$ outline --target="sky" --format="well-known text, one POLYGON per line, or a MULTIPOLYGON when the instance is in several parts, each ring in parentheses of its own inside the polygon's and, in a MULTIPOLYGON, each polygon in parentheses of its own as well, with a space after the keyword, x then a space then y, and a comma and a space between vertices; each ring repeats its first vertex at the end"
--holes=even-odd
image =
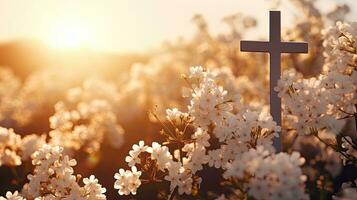
MULTIPOLYGON (((205 17, 213 33, 227 31, 227 27, 221 21, 222 17, 239 12, 249 14, 259 20, 259 29, 262 35, 268 34, 268 12, 270 8, 267 0, 153 0, 39 0, 32 1, 22 0, 0 0, 0 41, 5 41, 29 38, 39 39, 57 48, 73 48, 81 46, 100 51, 121 52, 128 52, 143 51, 157 47, 165 40, 173 40, 180 36, 189 37, 196 30, 191 21, 193 14, 200 13, 205 17)), ((357 21, 357 0, 320 0, 319 4, 324 9, 330 9, 333 4, 328 2, 350 2, 352 12, 347 19, 351 21, 357 21)), ((287 5, 281 8, 283 26, 288 24, 291 20, 294 10, 291 6, 287 5)))

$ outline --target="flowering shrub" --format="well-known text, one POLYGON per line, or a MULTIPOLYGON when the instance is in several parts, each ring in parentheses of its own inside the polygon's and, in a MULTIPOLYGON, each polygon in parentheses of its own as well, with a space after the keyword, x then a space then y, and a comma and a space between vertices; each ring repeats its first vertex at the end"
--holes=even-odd
POLYGON ((0 126, 0 166, 4 165, 9 166, 16 166, 21 165, 23 161, 29 160, 32 153, 33 153, 45 143, 45 136, 38 136, 34 134, 25 136, 26 137, 21 138, 21 136, 15 133, 12 129, 7 129, 0 126))
MULTIPOLYGON (((175 108, 167 110, 167 116, 168 124, 162 124, 165 128, 161 132, 167 142, 163 144, 177 146, 170 153, 169 147, 153 141, 151 146, 145 145, 143 140, 136 144, 125 159, 132 171, 121 169, 115 176, 116 181, 114 186, 121 195, 136 194, 137 188, 144 182, 161 181, 160 177, 169 182, 171 195, 178 194, 192 194, 195 189, 199 188, 203 179, 197 175, 198 171, 203 170, 204 165, 224 170, 224 179, 233 179, 241 184, 240 192, 259 199, 266 198, 267 190, 272 190, 270 199, 275 199, 274 195, 282 196, 284 200, 293 197, 300 199, 307 199, 303 185, 305 179, 300 168, 304 161, 296 151, 291 157, 284 153, 275 154, 272 145, 272 139, 280 129, 268 114, 263 112, 259 114, 240 104, 239 94, 231 94, 218 84, 215 74, 200 67, 194 67, 190 69, 190 74, 185 79, 191 88, 191 97, 187 112, 182 112, 175 108), (272 165, 268 170, 266 169, 267 165, 272 165), (283 175, 289 174, 289 178, 283 175), (264 191, 263 187, 268 187, 264 191)), ((158 118, 154 112, 154 116, 158 118)))
POLYGON ((54 145, 59 145, 65 148, 68 153, 82 149, 89 153, 94 153, 98 151, 105 136, 106 136, 113 146, 119 148, 122 144, 124 131, 122 127, 117 124, 117 118, 113 111, 114 103, 118 98, 118 94, 114 86, 104 82, 91 80, 88 80, 83 83, 83 88, 71 88, 68 92, 67 97, 68 103, 60 102, 56 103, 55 108, 55 114, 50 117, 50 126, 53 130, 49 132, 51 138, 50 143, 54 145), (66 108, 70 106, 72 109, 66 108))
POLYGON ((350 8, 345 5, 337 6, 329 12, 321 12, 311 0, 289 0, 298 11, 292 27, 285 30, 282 35, 284 41, 308 41, 310 54, 304 56, 293 54, 283 55, 282 60, 284 71, 275 89, 282 99, 283 123, 280 128, 269 115, 268 70, 266 57, 260 54, 240 54, 239 44, 245 34, 255 29, 257 23, 254 18, 238 13, 225 17, 222 22, 229 26, 229 32, 213 35, 203 17, 197 14, 192 21, 197 25, 197 31, 191 39, 165 43, 160 50, 149 55, 146 63, 136 63, 116 75, 92 74, 79 72, 72 69, 49 69, 36 71, 23 79, 8 69, 0 68, 0 196, 0 200, 86 199, 90 200, 113 199, 246 199, 262 200, 321 199, 354 200, 356 196, 357 138, 356 131, 357 107, 357 24, 344 19, 350 8), (272 142, 277 137, 283 141, 283 152, 276 152, 272 142))
POLYGON ((322 74, 317 78, 304 79, 293 70, 285 71, 278 85, 277 89, 284 102, 284 114, 287 116, 288 122, 298 134, 313 134, 324 143, 338 150, 343 158, 344 162, 357 162, 354 151, 352 147, 353 143, 349 136, 342 136, 342 144, 341 148, 337 147, 337 143, 333 144, 329 144, 319 136, 319 132, 326 130, 334 134, 339 134, 348 118, 353 117, 357 103, 356 99, 357 91, 356 63, 357 53, 355 44, 357 32, 357 27, 355 23, 345 23, 337 22, 336 27, 328 29, 325 34, 326 39, 324 45, 326 48, 325 54, 326 63, 322 74))
POLYGON ((0 199, 34 199, 38 200, 47 199, 81 199, 102 200, 106 199, 104 194, 106 190, 99 184, 97 179, 93 175, 88 178, 83 179, 84 186, 82 188, 78 183, 78 179, 81 177, 73 175, 74 171, 72 167, 76 165, 76 161, 62 154, 63 148, 57 146, 53 147, 49 145, 44 145, 32 155, 32 163, 35 167, 34 174, 28 175, 29 183, 25 184, 21 196, 17 191, 13 193, 7 191, 6 198, 0 196, 0 199))

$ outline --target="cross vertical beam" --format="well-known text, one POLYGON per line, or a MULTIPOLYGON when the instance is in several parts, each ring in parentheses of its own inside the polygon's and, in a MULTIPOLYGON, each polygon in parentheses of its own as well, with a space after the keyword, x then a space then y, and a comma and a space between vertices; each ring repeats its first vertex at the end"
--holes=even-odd
MULTIPOLYGON (((276 122, 278 126, 281 126, 282 124, 281 104, 281 100, 279 96, 278 97, 278 92, 274 90, 274 88, 277 84, 277 82, 280 78, 281 72, 281 67, 280 69, 281 63, 280 58, 280 54, 272 53, 270 53, 270 83, 270 112, 272 116, 274 121, 276 122)), ((278 152, 282 150, 282 136, 280 133, 280 138, 278 138, 274 137, 273 142, 274 147, 275 147, 278 152)))
MULTIPOLYGON (((281 100, 278 96, 278 92, 274 91, 274 87, 276 86, 281 74, 281 53, 308 53, 308 44, 300 42, 281 42, 281 18, 280 11, 270 11, 269 32, 269 41, 266 42, 262 41, 241 41, 240 45, 241 51, 250 52, 268 52, 270 55, 270 112, 277 125, 281 126, 282 124, 281 104, 281 100)), ((273 141, 274 146, 278 152, 282 150, 282 144, 280 138, 274 138, 273 141)))
MULTIPOLYGON (((278 92, 273 89, 277 85, 277 81, 280 79, 281 73, 281 64, 280 51, 279 46, 273 44, 281 44, 281 20, 279 11, 270 11, 269 16, 269 45, 271 49, 269 52, 270 58, 270 97, 270 112, 277 125, 281 126, 282 124, 281 104, 281 100, 278 95, 278 92)), ((282 151, 282 133, 279 138, 274 137, 273 142, 274 146, 278 152, 282 151)))

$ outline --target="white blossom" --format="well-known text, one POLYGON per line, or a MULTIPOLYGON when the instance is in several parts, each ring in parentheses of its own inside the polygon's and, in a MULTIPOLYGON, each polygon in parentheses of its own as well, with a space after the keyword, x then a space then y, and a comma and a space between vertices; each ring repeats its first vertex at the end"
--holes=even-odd
POLYGON ((141 171, 137 171, 137 169, 134 165, 131 169, 132 170, 128 170, 120 169, 119 172, 114 175, 114 177, 116 180, 114 184, 114 188, 117 189, 119 189, 118 193, 121 195, 129 195, 131 192, 134 196, 136 193, 137 189, 141 184, 140 178, 141 174, 141 171))

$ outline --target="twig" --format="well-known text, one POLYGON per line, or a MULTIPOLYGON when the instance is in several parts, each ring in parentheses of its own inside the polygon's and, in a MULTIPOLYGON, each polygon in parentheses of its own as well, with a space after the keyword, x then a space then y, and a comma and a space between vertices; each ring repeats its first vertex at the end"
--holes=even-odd
POLYGON ((355 128, 357 133, 357 104, 355 104, 356 113, 355 111, 354 115, 355 121, 355 128))
POLYGON ((351 113, 349 113, 345 111, 340 108, 338 108, 338 110, 348 115, 355 115, 351 113))
POLYGON ((352 146, 354 146, 354 144, 347 139, 346 136, 342 136, 342 138, 344 138, 346 142, 350 144, 352 146))
POLYGON ((152 111, 149 111, 149 113, 150 113, 154 116, 157 121, 158 119, 158 121, 163 127, 167 132, 168 133, 174 138, 175 138, 175 133, 172 133, 170 129, 164 124, 166 123, 163 123, 159 117, 152 111))
POLYGON ((175 196, 178 191, 178 187, 176 186, 174 190, 170 195, 168 199, 169 200, 173 200, 175 196))
POLYGON ((291 143, 290 144, 288 148, 287 146, 287 149, 292 148, 297 140, 297 139, 299 136, 299 135, 297 132, 294 136, 294 138, 293 138, 291 143))
POLYGON ((313 134, 317 139, 328 147, 333 149, 334 150, 339 153, 348 160, 352 161, 352 163, 356 163, 357 162, 357 158, 354 157, 354 156, 347 154, 343 151, 342 151, 336 147, 323 140, 320 136, 319 138, 318 132, 313 134))

